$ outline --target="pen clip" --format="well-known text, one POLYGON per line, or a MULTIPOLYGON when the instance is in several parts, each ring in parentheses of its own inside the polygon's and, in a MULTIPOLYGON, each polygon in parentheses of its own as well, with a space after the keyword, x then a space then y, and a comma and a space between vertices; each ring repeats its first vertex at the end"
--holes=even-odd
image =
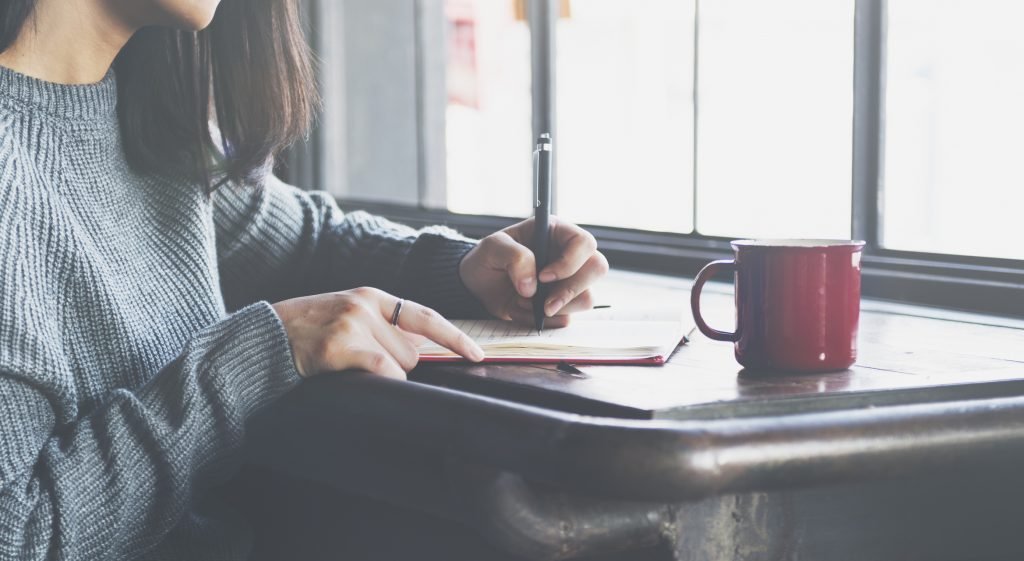
POLYGON ((539 143, 533 153, 533 208, 535 209, 539 207, 541 203, 540 198, 540 182, 539 163, 541 147, 539 143))
POLYGON ((540 135, 536 142, 533 154, 533 209, 539 208, 541 204, 540 189, 540 160, 542 152, 552 152, 552 139, 550 133, 545 133, 540 135))

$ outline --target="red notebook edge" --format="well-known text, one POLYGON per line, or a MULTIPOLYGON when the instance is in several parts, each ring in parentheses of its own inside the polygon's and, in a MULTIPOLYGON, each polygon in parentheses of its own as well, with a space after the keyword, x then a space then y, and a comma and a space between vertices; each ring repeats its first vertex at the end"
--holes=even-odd
MULTIPOLYGON (((665 365, 665 356, 658 355, 654 357, 610 359, 576 358, 485 358, 482 363, 491 364, 495 363, 514 364, 547 364, 570 363, 575 365, 665 365)), ((420 363, 470 363, 467 359, 457 356, 453 357, 441 356, 420 356, 420 363)))

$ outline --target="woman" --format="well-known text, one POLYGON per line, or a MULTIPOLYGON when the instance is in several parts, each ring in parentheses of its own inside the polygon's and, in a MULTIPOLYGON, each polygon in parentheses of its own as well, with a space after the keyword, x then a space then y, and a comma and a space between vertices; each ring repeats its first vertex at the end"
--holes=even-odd
MULTIPOLYGON (((501 318, 529 320, 528 299, 536 289, 533 255, 520 243, 532 230, 529 221, 475 243, 441 227, 414 231, 362 213, 342 214, 326 195, 297 192, 266 173, 276 153, 306 130, 316 103, 308 54, 301 40, 294 1, 279 0, 179 0, 1 0, 0 13, 0 559, 239 559, 248 556, 247 530, 237 515, 206 492, 232 475, 248 416, 311 376, 357 367, 400 379, 418 362, 412 335, 434 340, 471 360, 482 359, 482 350, 429 307, 450 315, 491 314, 501 318)), ((588 288, 608 268, 589 234, 563 222, 555 230, 561 257, 538 276, 554 286, 546 309, 550 325, 564 325, 568 314, 591 307, 588 288)))

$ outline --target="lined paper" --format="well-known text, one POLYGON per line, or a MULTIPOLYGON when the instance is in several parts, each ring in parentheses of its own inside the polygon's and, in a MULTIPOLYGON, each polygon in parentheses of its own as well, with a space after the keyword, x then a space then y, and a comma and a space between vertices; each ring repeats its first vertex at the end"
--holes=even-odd
MULTIPOLYGON (((520 359, 537 358, 567 360, 582 359, 626 360, 667 356, 683 338, 682 321, 670 321, 595 319, 579 321, 574 322, 565 328, 547 329, 539 333, 529 327, 501 320, 456 320, 452 322, 478 343, 490 359, 520 359)), ((454 353, 431 343, 419 346, 420 355, 426 357, 455 357, 454 353)))

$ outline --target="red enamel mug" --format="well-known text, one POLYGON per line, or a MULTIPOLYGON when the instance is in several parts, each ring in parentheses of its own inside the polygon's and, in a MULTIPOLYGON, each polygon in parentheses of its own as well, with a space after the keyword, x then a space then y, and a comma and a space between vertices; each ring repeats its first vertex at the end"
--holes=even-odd
POLYGON ((697 276, 691 294, 691 306, 696 323, 702 333, 713 340, 734 342, 736 360, 747 369, 787 372, 823 372, 847 369, 856 362, 861 284, 861 259, 864 242, 831 240, 738 240, 731 243, 736 259, 708 263, 697 276), (736 316, 735 332, 719 331, 708 326, 700 312, 700 296, 704 285, 717 271, 734 271, 736 316))

